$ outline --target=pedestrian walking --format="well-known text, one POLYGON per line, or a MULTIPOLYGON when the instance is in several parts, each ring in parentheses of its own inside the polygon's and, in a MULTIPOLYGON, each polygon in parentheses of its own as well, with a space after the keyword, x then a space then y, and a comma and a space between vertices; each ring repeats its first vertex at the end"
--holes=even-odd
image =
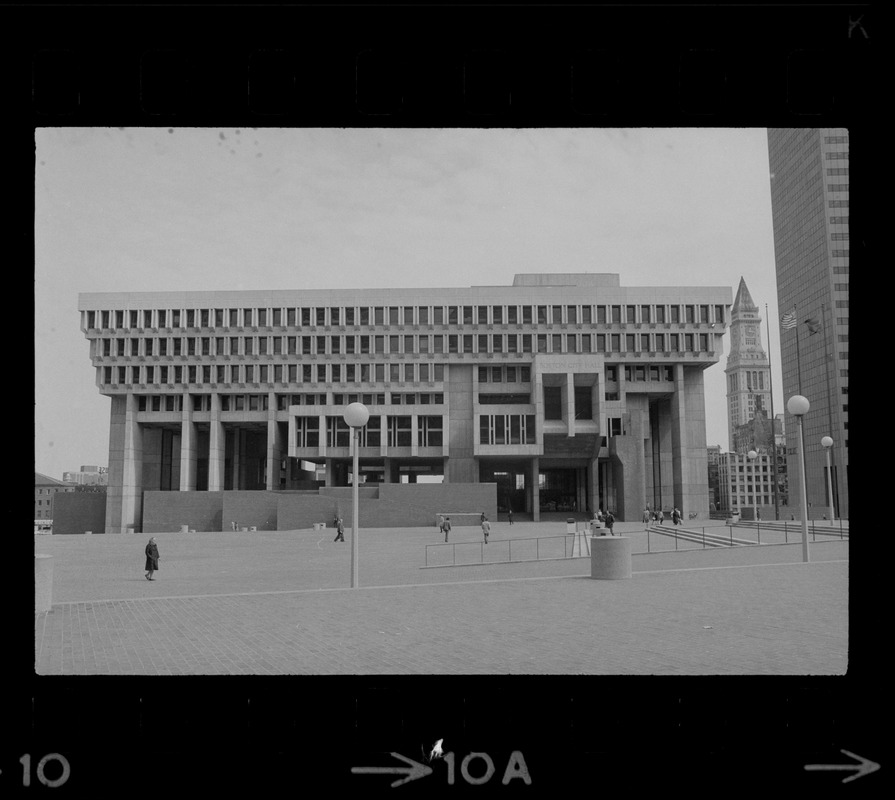
MULTIPOLYGON (((608 511, 605 516, 605 525, 609 532, 609 535, 614 535, 613 531, 613 527, 615 520, 614 516, 611 511, 608 511)), ((604 533, 600 535, 605 535, 604 533)))
POLYGON ((147 571, 145 576, 147 580, 155 580, 152 576, 154 572, 158 570, 159 553, 155 537, 151 537, 145 548, 146 561, 145 568, 147 571))
POLYGON ((672 513, 672 521, 675 526, 680 523, 680 511, 674 506, 672 513))
POLYGON ((657 519, 659 524, 664 524, 664 511, 660 509, 657 513, 657 519))
POLYGON ((484 523, 486 519, 486 515, 484 511, 483 513, 482 511, 480 520, 483 524, 484 523))
POLYGON ((648 527, 651 520, 651 513, 648 505, 644 510, 642 520, 648 527))
POLYGON ((443 529, 445 538, 444 541, 448 543, 449 534, 452 526, 451 525, 450 517, 449 516, 445 518, 443 525, 443 529))
POLYGON ((490 533, 491 527, 490 523, 485 515, 483 513, 482 518, 482 529, 484 537, 484 543, 488 543, 488 538, 490 533))
POLYGON ((236 531, 236 523, 235 521, 231 521, 231 529, 232 531, 236 531))
POLYGON ((508 519, 509 525, 513 525, 513 512, 511 508, 509 508, 508 511, 508 519))
POLYGON ((333 541, 340 541, 344 542, 344 525, 341 517, 336 517, 335 522, 335 526, 337 531, 337 535, 333 541))

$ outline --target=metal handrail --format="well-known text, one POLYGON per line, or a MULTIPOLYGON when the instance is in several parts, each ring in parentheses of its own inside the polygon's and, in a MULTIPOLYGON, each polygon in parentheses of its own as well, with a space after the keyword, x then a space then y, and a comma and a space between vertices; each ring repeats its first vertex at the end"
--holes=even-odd
MULTIPOLYGON (((427 543, 425 547, 425 566, 429 567, 429 549, 450 547, 452 551, 452 565, 456 565, 456 546, 480 544, 481 563, 485 563, 484 558, 484 541, 468 540, 470 541, 427 543)), ((578 535, 578 531, 575 534, 569 533, 562 535, 535 537, 512 538, 501 540, 492 540, 491 544, 500 541, 506 542, 508 546, 508 561, 512 562, 512 542, 536 541, 536 560, 540 562, 540 540, 560 539, 567 540, 571 537, 578 535)), ((564 558, 568 558, 566 546, 564 541, 564 558)))

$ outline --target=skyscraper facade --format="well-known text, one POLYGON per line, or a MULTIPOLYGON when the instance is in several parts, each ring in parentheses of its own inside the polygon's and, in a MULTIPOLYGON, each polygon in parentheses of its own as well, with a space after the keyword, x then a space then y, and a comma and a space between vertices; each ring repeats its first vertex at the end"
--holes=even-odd
MULTIPOLYGON (((849 136, 846 128, 768 129, 768 139, 778 301, 781 318, 781 360, 784 402, 796 393, 807 397, 811 407, 804 419, 805 469, 810 517, 819 518, 828 511, 828 486, 832 487, 834 511, 840 517, 848 517, 848 387, 849 263, 849 136), (831 469, 827 470, 827 454, 820 441, 828 435, 834 442, 829 454, 831 469)), ((800 482, 801 459, 792 457, 798 450, 798 425, 786 424, 790 490, 800 482)))

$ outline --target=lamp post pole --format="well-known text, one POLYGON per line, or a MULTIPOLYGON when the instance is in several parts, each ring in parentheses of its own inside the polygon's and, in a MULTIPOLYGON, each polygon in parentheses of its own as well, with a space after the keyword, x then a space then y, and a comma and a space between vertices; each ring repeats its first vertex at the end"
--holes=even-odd
POLYGON ((826 458, 827 474, 828 499, 830 510, 830 523, 832 527, 835 520, 835 512, 833 496, 833 490, 832 486, 833 480, 830 455, 832 447, 834 443, 832 437, 825 436, 821 439, 821 443, 824 448, 826 458))
POLYGON ((362 403, 352 403, 347 406, 343 415, 345 421, 352 430, 353 437, 353 473, 352 477, 353 491, 353 514, 351 538, 351 588, 358 588, 358 556, 359 522, 359 499, 358 495, 359 475, 359 454, 360 432, 369 419, 369 411, 362 403))
POLYGON ((756 489, 755 466, 755 460, 758 454, 756 450, 750 450, 747 454, 751 466, 752 480, 751 479, 752 487, 753 511, 753 521, 757 523, 757 500, 756 489))
POLYGON ((803 562, 809 562, 808 526, 807 521, 808 517, 807 486, 805 471, 806 466, 805 461, 803 423, 803 417, 808 411, 811 403, 802 395, 793 395, 787 403, 787 410, 797 419, 798 425, 799 448, 800 456, 800 482, 802 513, 802 550, 803 562))

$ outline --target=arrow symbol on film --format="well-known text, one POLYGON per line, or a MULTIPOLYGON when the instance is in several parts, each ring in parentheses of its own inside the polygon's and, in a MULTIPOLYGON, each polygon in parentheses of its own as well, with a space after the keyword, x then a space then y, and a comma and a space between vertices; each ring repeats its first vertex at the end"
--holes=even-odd
POLYGON ((352 767, 351 772, 355 774, 406 774, 406 777, 400 779, 390 784, 393 788, 410 781, 427 776, 433 772, 432 768, 417 762, 400 754, 392 751, 390 755, 405 762, 410 767, 352 767))
POLYGON ((856 773, 843 779, 842 783, 848 782, 873 772, 879 769, 880 765, 846 750, 842 749, 841 752, 859 762, 858 764, 815 764, 805 765, 804 770, 856 770, 856 773))

